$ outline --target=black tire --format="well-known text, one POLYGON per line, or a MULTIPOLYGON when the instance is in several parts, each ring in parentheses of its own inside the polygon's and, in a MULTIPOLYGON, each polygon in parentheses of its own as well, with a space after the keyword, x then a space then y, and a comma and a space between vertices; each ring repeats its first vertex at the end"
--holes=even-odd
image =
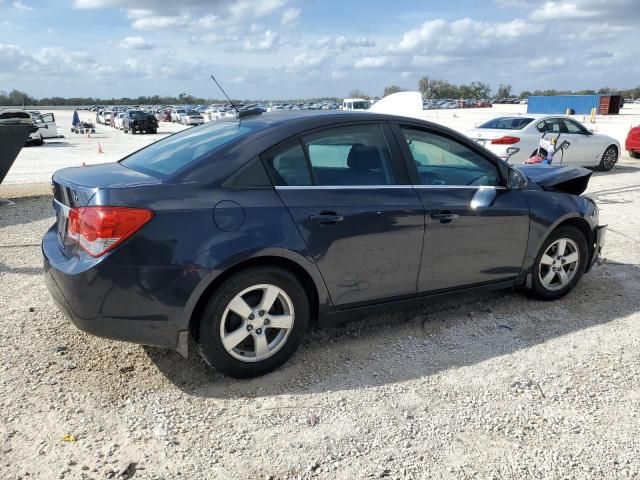
MULTIPOLYGON (((229 277, 212 295, 200 320, 199 341, 200 354, 209 365, 230 376, 238 378, 248 378, 262 375, 279 367, 289 360, 301 343, 309 325, 310 310, 308 297, 300 282, 290 271, 274 266, 266 266, 247 269, 229 277), (233 356, 223 345, 221 337, 221 324, 228 305, 238 294, 252 287, 265 284, 272 285, 279 288, 287 295, 293 306, 293 325, 277 351, 261 361, 243 361, 233 356)), ((266 327, 262 333, 258 327, 243 341, 255 348, 254 334, 261 333, 265 336, 275 334, 281 330, 266 327)), ((255 321, 261 320, 256 316, 255 321)), ((268 311, 264 319, 269 315, 268 311)))
POLYGON ((598 166, 598 170, 603 171, 610 171, 614 167, 617 162, 618 158, 618 149, 614 145, 610 145, 605 151, 602 156, 601 160, 598 166))
POLYGON ((126 133, 124 134, 128 133, 128 130, 123 128, 123 133, 126 133))
POLYGON ((136 132, 134 128, 131 128, 131 134, 134 135, 135 135, 136 132))
POLYGON ((586 269, 589 256, 589 252, 587 240, 582 232, 577 228, 570 226, 562 226, 553 231, 545 241, 536 257, 532 271, 532 286, 530 293, 532 296, 541 300, 554 300, 562 297, 571 291, 579 281, 586 269), (575 273, 566 286, 556 289, 550 289, 545 286, 540 278, 549 271, 540 271, 546 269, 541 263, 543 256, 550 246, 560 239, 568 239, 574 242, 577 247, 579 255, 578 263, 575 269, 575 273))
POLYGON ((37 146, 42 146, 44 143, 43 137, 41 136, 36 140, 35 140, 34 144, 37 146))
POLYGON ((640 152, 632 151, 630 151, 628 152, 631 158, 636 158, 636 159, 640 158, 640 152))

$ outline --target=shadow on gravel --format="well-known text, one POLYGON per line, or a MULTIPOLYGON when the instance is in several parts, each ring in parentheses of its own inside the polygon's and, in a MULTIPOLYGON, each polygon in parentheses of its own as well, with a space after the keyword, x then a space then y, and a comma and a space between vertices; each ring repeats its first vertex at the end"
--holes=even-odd
POLYGON ((607 176, 611 176, 623 174, 632 174, 640 172, 640 167, 633 166, 627 165, 616 165, 613 169, 607 172, 603 171, 593 170, 592 176, 594 177, 607 176))
POLYGON ((7 198, 13 202, 13 205, 0 205, 0 228, 39 221, 47 218, 51 218, 53 223, 55 213, 52 206, 52 196, 34 196, 32 197, 7 198))
POLYGON ((0 272, 3 273, 19 274, 26 275, 43 275, 43 268, 27 267, 11 267, 1 262, 0 263, 0 272))
POLYGON ((640 311, 640 267, 628 264, 609 263, 590 272, 569 296, 554 302, 540 302, 513 291, 497 292, 454 300, 386 315, 374 316, 333 328, 313 331, 295 356, 281 369, 260 378, 249 380, 234 380, 206 367, 193 347, 189 359, 185 360, 172 351, 147 348, 146 352, 162 374, 185 393, 198 397, 215 398, 262 397, 367 388, 431 376, 444 370, 472 365, 538 345, 562 336, 608 323, 640 311))

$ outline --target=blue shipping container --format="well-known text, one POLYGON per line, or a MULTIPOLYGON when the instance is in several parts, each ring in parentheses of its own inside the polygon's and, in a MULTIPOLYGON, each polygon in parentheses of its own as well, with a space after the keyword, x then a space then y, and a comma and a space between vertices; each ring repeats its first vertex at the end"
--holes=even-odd
POLYGON ((536 114, 565 114, 568 108, 574 109, 576 115, 586 115, 591 113, 592 108, 598 109, 601 95, 562 95, 558 96, 530 96, 528 99, 527 113, 536 114))

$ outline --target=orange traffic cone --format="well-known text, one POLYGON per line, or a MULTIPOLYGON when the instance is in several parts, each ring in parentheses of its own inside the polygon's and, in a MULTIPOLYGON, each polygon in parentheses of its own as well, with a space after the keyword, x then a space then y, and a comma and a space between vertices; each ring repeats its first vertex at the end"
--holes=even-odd
POLYGON ((102 154, 103 153, 104 153, 101 147, 101 145, 99 141, 98 143, 98 153, 102 154))

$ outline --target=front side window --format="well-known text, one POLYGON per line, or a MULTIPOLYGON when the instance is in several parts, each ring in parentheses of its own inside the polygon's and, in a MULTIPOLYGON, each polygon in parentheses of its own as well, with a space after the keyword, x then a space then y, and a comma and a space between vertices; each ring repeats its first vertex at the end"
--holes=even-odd
POLYGON ((402 128, 403 134, 417 168, 422 185, 483 186, 499 186, 499 176, 495 165, 474 151, 452 139, 426 131, 409 128, 402 128))
POLYGON ((572 134, 580 134, 584 135, 588 134, 588 132, 583 126, 572 120, 568 119, 563 119, 564 123, 566 127, 567 133, 572 134))
POLYGON ((303 141, 306 147, 311 168, 316 185, 325 186, 335 186, 366 185, 375 186, 395 184, 395 177, 393 172, 391 156, 382 131, 379 125, 375 124, 333 128, 303 137, 303 141))

